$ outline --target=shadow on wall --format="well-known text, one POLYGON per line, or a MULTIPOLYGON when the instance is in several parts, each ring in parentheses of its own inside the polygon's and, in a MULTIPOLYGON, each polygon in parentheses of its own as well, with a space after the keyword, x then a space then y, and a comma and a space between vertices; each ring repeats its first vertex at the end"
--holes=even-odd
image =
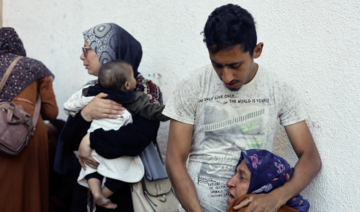
MULTIPOLYGON (((284 127, 280 125, 279 121, 277 124, 276 130, 273 147, 273 153, 278 155, 282 157, 287 160, 290 165, 295 166, 298 160, 298 158, 295 152, 292 147, 287 135, 284 127)), ((311 132, 315 142, 316 144, 316 135, 322 134, 321 133, 321 127, 309 117, 305 120, 311 132)))

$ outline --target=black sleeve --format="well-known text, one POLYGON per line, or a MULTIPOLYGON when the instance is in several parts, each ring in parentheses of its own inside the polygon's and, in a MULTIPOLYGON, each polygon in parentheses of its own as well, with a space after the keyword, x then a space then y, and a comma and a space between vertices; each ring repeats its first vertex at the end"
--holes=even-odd
POLYGON ((60 135, 60 137, 64 142, 69 149, 75 151, 77 151, 79 147, 81 141, 83 137, 87 134, 87 130, 90 128, 91 122, 85 121, 81 115, 81 111, 79 111, 74 117, 70 116, 69 115, 66 123, 60 135))
POLYGON ((139 116, 135 116, 133 119, 133 123, 125 126, 120 127, 120 129, 116 131, 114 130, 106 131, 106 132, 102 129, 98 129, 91 133, 90 134, 90 145, 92 149, 95 149, 98 154, 107 159, 111 159, 123 156, 137 156, 149 145, 151 141, 155 141, 157 133, 160 123, 157 121, 151 121, 139 116))
POLYGON ((81 115, 81 110, 73 117, 68 115, 68 119, 59 136, 55 157, 54 166, 54 170, 59 173, 65 175, 69 164, 69 159, 73 151, 77 151, 83 137, 86 135, 87 131, 90 126, 91 122, 86 122, 81 115))

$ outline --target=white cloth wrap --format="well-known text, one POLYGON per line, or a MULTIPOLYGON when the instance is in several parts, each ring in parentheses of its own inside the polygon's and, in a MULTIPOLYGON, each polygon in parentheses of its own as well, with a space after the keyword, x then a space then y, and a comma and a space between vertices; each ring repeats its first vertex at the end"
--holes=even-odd
POLYGON ((64 104, 64 110, 67 115, 75 116, 77 112, 84 108, 85 106, 91 102, 94 97, 95 96, 91 96, 87 97, 83 95, 83 89, 84 89, 94 85, 92 84, 88 84, 86 85, 72 95, 64 104))

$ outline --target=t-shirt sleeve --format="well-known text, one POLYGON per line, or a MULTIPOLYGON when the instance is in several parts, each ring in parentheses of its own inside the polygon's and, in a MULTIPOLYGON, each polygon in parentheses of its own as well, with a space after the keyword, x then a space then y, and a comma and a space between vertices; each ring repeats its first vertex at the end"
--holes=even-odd
POLYGON ((192 74, 194 72, 189 72, 182 76, 177 83, 174 90, 170 96, 163 111, 164 115, 172 119, 188 124, 194 125, 195 115, 198 99, 198 94, 200 90, 200 81, 197 77, 192 74))
POLYGON ((307 118, 307 114, 304 107, 303 103, 295 88, 287 83, 283 83, 283 85, 278 87, 280 102, 279 114, 280 122, 281 126, 285 126, 297 123, 302 121, 306 119, 307 118))

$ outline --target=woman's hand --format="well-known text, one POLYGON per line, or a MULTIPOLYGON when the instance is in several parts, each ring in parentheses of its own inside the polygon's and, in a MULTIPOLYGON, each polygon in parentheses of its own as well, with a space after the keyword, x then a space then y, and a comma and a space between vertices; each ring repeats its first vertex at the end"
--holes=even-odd
POLYGON ((84 136, 81 142, 78 150, 79 160, 80 163, 83 168, 86 169, 85 163, 89 166, 94 169, 97 169, 97 167, 99 164, 91 155, 92 148, 91 150, 90 145, 89 134, 88 134, 84 136))
POLYGON ((123 114, 124 108, 121 104, 118 103, 111 100, 106 99, 102 99, 108 96, 104 93, 101 93, 94 97, 94 99, 86 106, 85 106, 81 112, 82 117, 87 121, 91 121, 94 119, 108 118, 112 119, 116 119, 118 114, 119 115, 123 114))
POLYGON ((279 197, 278 195, 274 195, 272 192, 265 194, 261 194, 250 196, 237 205, 232 209, 237 210, 238 210, 244 207, 248 208, 244 211, 247 212, 263 212, 265 211, 274 212, 278 211, 279 208, 287 202, 280 202, 279 197))

